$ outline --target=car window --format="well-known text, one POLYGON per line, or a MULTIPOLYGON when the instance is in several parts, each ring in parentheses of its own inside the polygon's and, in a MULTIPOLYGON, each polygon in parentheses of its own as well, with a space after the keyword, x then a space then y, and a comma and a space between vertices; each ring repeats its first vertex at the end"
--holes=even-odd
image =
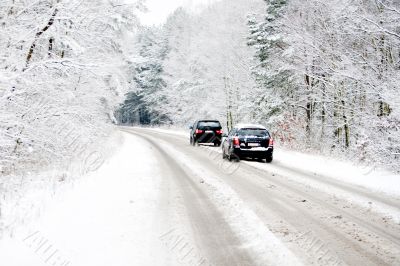
POLYGON ((241 136, 253 136, 262 137, 269 136, 269 134, 267 130, 263 129, 244 128, 243 128, 238 131, 238 135, 241 136))
POLYGON ((198 128, 209 127, 216 128, 220 128, 221 126, 219 122, 217 121, 200 121, 198 124, 198 128))

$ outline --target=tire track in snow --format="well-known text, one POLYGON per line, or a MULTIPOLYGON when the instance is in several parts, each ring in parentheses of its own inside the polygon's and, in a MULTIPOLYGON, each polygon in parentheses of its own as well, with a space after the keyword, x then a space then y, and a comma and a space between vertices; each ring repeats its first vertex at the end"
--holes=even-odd
MULTIPOLYGON (((223 181, 235 189, 240 196, 252 205, 253 209, 270 228, 270 215, 265 216, 264 212, 276 213, 276 218, 294 230, 291 234, 298 232, 303 235, 310 230, 315 230, 319 238, 327 244, 331 242, 332 251, 342 257, 344 261, 353 264, 361 263, 365 265, 393 265, 392 263, 400 259, 398 248, 398 227, 388 221, 382 222, 381 216, 373 212, 367 212, 343 199, 332 197, 330 192, 336 191, 333 183, 330 191, 320 190, 316 187, 310 187, 307 182, 304 184, 283 174, 275 175, 276 171, 269 169, 271 165, 259 165, 260 169, 250 162, 243 161, 239 170, 231 176, 226 174, 223 181), (270 198, 279 198, 284 204, 298 208, 300 214, 292 213, 279 204, 272 204, 268 202, 270 198), (271 183, 278 188, 276 192, 264 189, 271 183), (261 213, 254 206, 259 206, 263 209, 269 210, 261 213), (298 203, 299 199, 307 199, 306 203, 298 203), (339 214, 340 219, 334 217, 339 214)), ((218 168, 218 162, 209 158, 215 158, 207 150, 195 149, 189 146, 185 138, 171 134, 160 133, 152 130, 140 129, 140 132, 153 136, 157 139, 168 140, 168 143, 185 152, 188 157, 203 165, 203 167, 214 171, 215 175, 224 176, 218 168)), ((355 186, 354 192, 351 185, 345 190, 349 193, 357 193, 360 188, 355 186)), ((282 239, 290 242, 294 239, 280 235, 282 239)), ((219 154, 215 149, 211 148, 212 153, 219 154)), ((380 196, 373 193, 374 198, 380 196)), ((282 226, 281 222, 274 225, 282 226)), ((302 245, 303 240, 297 244, 302 245)), ((316 263, 320 266, 321 261, 316 263)))
MULTIPOLYGON (((173 179, 177 183, 183 198, 189 218, 191 219, 190 223, 193 231, 193 238, 200 243, 199 250, 197 260, 198 264, 194 263, 188 265, 238 265, 242 266, 259 265, 265 265, 257 262, 248 254, 248 250, 242 248, 243 243, 230 228, 223 216, 215 206, 215 205, 193 179, 172 156, 168 154, 162 146, 154 141, 150 138, 136 132, 126 131, 126 132, 137 135, 151 144, 158 152, 173 175, 173 179), (203 253, 206 257, 204 261, 202 257, 203 253)), ((193 243, 193 246, 198 246, 198 243, 193 243)))
MULTIPOLYGON (((226 183, 213 173, 201 167, 196 167, 193 161, 184 154, 176 150, 173 146, 162 140, 153 141, 151 137, 146 136, 136 131, 127 130, 126 132, 133 133, 142 137, 154 145, 176 171, 179 176, 186 178, 191 183, 192 187, 196 187, 195 191, 199 191, 198 185, 192 180, 193 176, 205 189, 200 190, 199 194, 204 194, 203 190, 211 200, 219 211, 220 214, 234 233, 242 241, 242 245, 236 250, 238 251, 242 249, 247 251, 255 261, 249 264, 237 264, 241 265, 303 265, 288 248, 270 231, 260 219, 226 183), (168 149, 168 153, 164 152, 168 149)), ((236 265, 228 260, 226 265, 236 265)), ((217 232, 218 228, 212 228, 217 232)))

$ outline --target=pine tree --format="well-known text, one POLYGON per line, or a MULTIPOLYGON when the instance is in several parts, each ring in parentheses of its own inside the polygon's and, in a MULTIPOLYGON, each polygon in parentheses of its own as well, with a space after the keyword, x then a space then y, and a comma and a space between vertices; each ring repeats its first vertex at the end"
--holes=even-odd
POLYGON ((162 76, 164 71, 163 68, 163 62, 168 52, 168 47, 167 42, 163 35, 162 29, 156 28, 147 28, 145 27, 141 29, 136 38, 136 44, 138 52, 131 66, 132 74, 132 91, 128 92, 124 101, 117 112, 121 124, 122 123, 155 124, 166 123, 170 120, 162 111, 165 100, 160 92, 165 88, 166 84, 162 76))
POLYGON ((264 0, 267 6, 265 15, 260 23, 255 15, 249 17, 248 24, 250 35, 248 39, 248 45, 256 48, 255 58, 259 63, 253 69, 253 73, 257 82, 258 86, 256 95, 258 95, 253 111, 255 120, 264 121, 269 125, 271 129, 276 129, 279 122, 285 119, 284 111, 289 103, 286 99, 291 97, 292 91, 291 78, 292 72, 284 67, 283 61, 283 57, 287 45, 284 40, 282 23, 281 18, 285 13, 287 5, 287 1, 283 0, 264 0))

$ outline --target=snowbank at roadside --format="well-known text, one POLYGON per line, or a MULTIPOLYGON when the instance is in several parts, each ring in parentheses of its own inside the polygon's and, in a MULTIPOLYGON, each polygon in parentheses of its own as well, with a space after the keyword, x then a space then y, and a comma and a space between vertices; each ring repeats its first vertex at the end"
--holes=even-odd
POLYGON ((32 266, 53 265, 97 266, 122 265, 161 265, 170 262, 168 251, 160 240, 159 223, 158 215, 159 197, 161 186, 161 178, 158 167, 154 167, 153 151, 149 145, 131 135, 121 133, 124 141, 117 152, 97 170, 76 181, 63 191, 52 197, 48 197, 40 218, 26 222, 11 232, 7 232, 0 241, 0 265, 15 266, 28 265, 32 266))
POLYGON ((74 182, 96 170, 104 164, 117 150, 121 145, 120 141, 121 137, 119 131, 115 131, 111 134, 104 137, 101 145, 94 145, 86 147, 78 157, 72 159, 72 161, 66 161, 64 167, 49 167, 45 169, 38 169, 34 172, 27 172, 10 175, 1 176, 0 181, 0 239, 3 234, 14 234, 14 228, 22 226, 39 217, 50 202, 59 194, 73 186, 74 182))
POLYGON ((283 149, 278 146, 274 152, 274 164, 280 166, 284 166, 303 171, 321 177, 327 177, 336 179, 346 183, 361 186, 370 190, 395 196, 400 196, 400 175, 376 168, 374 164, 368 165, 358 165, 353 162, 346 162, 324 156, 307 154, 283 149))

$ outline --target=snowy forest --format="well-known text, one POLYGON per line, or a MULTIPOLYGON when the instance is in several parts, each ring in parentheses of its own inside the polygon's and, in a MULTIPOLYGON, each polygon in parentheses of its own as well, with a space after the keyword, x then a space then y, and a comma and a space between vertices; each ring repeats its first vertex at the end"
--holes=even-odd
POLYGON ((310 150, 390 167, 399 171, 400 145, 400 81, 400 3, 392 0, 335 0, 331 1, 313 0, 306 1, 296 0, 222 0, 196 14, 191 14, 180 8, 170 16, 166 24, 160 27, 141 27, 135 40, 136 56, 129 68, 132 74, 131 90, 115 115, 121 124, 171 124, 187 126, 197 118, 213 118, 223 120, 228 129, 234 124, 240 122, 258 122, 266 125, 281 145, 302 150, 310 150))
POLYGON ((81 160, 89 155, 83 155, 91 145, 108 135, 114 118, 114 109, 123 98, 127 88, 130 77, 127 69, 130 49, 129 42, 138 27, 137 13, 144 8, 141 2, 130 4, 117 0, 104 1, 100 0, 89 1, 69 0, 26 1, 21 0, 2 0, 0 4, 0 98, 0 174, 18 173, 51 166, 62 167, 73 160, 81 160))
POLYGON ((246 265, 279 266, 400 265, 400 0, 0 0, 0 266, 60 266, 195 265, 242 266, 246 265))
POLYGON ((399 170, 400 146, 400 2, 393 0, 263 0, 222 0, 194 13, 181 7, 170 15, 165 24, 152 27, 141 25, 136 14, 145 10, 145 0, 133 3, 121 0, 48 0, 44 1, 2 0, 0 4, 0 173, 7 174, 42 166, 57 165, 74 158, 78 160, 87 147, 93 145, 108 135, 114 124, 171 125, 188 127, 197 118, 211 118, 223 121, 227 129, 239 122, 257 122, 268 126, 280 146, 342 156, 399 170))

